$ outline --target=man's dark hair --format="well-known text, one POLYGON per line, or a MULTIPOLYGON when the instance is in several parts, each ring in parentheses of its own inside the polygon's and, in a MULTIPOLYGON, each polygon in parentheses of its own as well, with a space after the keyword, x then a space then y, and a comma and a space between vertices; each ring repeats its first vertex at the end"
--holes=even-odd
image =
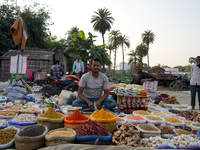
POLYGON ((200 58, 200 56, 195 57, 198 58, 200 58))
POLYGON ((55 60, 53 63, 54 65, 59 64, 59 60, 55 60))
POLYGON ((90 58, 93 58, 93 56, 90 56, 90 58))
POLYGON ((98 58, 96 58, 92 60, 93 61, 91 62, 96 61, 100 62, 101 65, 101 60, 98 58))

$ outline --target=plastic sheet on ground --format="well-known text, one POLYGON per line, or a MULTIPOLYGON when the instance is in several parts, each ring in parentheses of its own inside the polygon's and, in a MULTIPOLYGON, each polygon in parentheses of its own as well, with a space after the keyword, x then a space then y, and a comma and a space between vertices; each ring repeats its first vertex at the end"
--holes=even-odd
POLYGON ((79 149, 84 150, 106 150, 104 149, 109 150, 156 150, 155 148, 151 148, 139 147, 134 147, 122 145, 118 146, 109 145, 111 146, 105 145, 94 145, 78 144, 62 144, 60 145, 49 147, 41 148, 38 150, 59 150, 57 149, 62 150, 81 150, 79 149))

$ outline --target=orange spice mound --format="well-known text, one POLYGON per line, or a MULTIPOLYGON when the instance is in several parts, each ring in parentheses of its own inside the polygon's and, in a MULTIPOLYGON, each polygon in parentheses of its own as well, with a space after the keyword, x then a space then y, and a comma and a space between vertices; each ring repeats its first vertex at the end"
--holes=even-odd
POLYGON ((71 115, 66 117, 66 120, 88 120, 88 117, 87 117, 81 113, 80 114, 79 110, 76 109, 74 113, 71 115))
POLYGON ((127 116, 127 119, 136 120, 146 120, 141 116, 127 116))

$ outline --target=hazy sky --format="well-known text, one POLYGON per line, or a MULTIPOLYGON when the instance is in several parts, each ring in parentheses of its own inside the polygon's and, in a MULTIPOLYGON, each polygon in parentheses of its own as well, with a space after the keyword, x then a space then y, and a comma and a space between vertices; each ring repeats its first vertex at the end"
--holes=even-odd
MULTIPOLYGON (((122 34, 128 36, 131 44, 130 48, 126 50, 125 54, 129 53, 130 50, 135 49, 137 45, 141 43, 141 34, 146 30, 152 30, 156 36, 154 43, 150 45, 150 49, 149 53, 150 59, 150 67, 159 64, 173 67, 177 65, 189 65, 189 57, 195 57, 200 54, 200 0, 38 0, 38 2, 42 4, 44 3, 48 4, 51 14, 52 19, 51 20, 55 24, 49 27, 53 35, 55 35, 59 38, 66 37, 65 34, 71 27, 75 26, 84 31, 87 37, 88 37, 87 33, 90 32, 94 35, 98 36, 97 40, 95 44, 98 45, 102 44, 102 38, 100 33, 94 31, 91 22, 91 17, 98 8, 106 8, 110 11, 115 20, 111 30, 120 30, 122 34)), ((121 49, 118 49, 117 59, 117 63, 122 62, 122 53, 121 49)), ((108 42, 108 32, 106 32, 105 37, 106 45, 108 42)), ((17 0, 18 5, 22 5, 23 0, 17 0)), ((128 62, 128 56, 125 56, 125 62, 128 62)), ((146 57, 142 60, 146 63, 146 57)), ((112 59, 113 61, 113 54, 112 59)))

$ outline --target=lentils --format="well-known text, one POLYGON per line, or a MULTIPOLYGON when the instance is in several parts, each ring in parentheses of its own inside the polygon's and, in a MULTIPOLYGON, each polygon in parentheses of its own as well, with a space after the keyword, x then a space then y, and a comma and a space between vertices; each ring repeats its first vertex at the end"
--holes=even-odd
POLYGON ((12 140, 13 140, 17 132, 15 129, 2 129, 4 130, 0 130, 0 145, 6 144, 10 142, 12 140))

